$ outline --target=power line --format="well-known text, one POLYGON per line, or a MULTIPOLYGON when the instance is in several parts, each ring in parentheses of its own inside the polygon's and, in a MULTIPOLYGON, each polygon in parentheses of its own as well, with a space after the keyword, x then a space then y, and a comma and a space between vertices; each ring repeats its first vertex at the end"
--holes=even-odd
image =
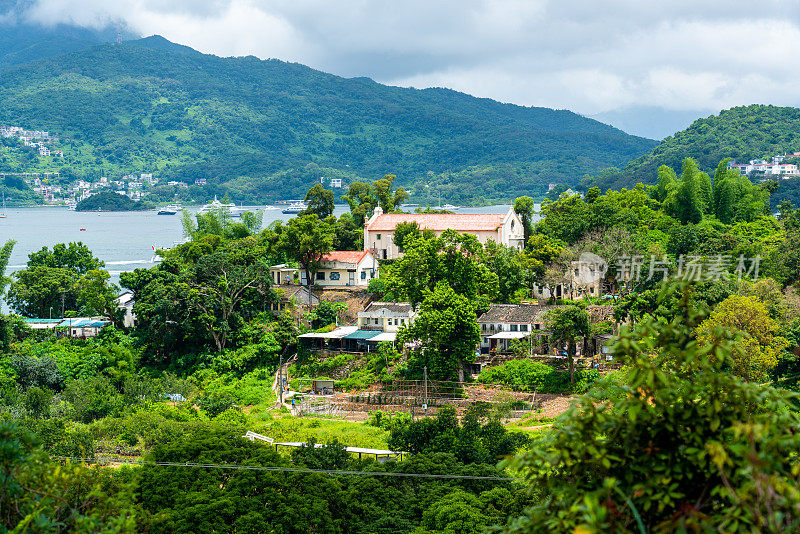
POLYGON ((61 456, 49 456, 55 460, 67 460, 75 462, 103 464, 119 464, 149 466, 202 468, 256 471, 303 473, 310 474, 314 473, 334 475, 367 476, 377 476, 463 480, 504 481, 520 481, 525 479, 519 477, 511 477, 441 474, 419 473, 407 473, 372 471, 338 470, 329 470, 271 466, 252 466, 232 464, 212 464, 185 462, 149 462, 137 460, 125 459, 88 458, 61 456))

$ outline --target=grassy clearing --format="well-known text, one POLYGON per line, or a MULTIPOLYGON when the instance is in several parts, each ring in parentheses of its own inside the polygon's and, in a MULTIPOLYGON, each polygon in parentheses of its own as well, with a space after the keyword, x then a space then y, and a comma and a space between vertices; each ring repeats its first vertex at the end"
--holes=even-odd
POLYGON ((324 443, 337 439, 344 445, 349 446, 387 449, 388 432, 379 428, 361 423, 356 423, 340 420, 309 417, 299 418, 272 412, 276 414, 268 419, 262 414, 254 414, 251 418, 255 426, 254 431, 281 441, 307 441, 313 438, 319 443, 324 443))

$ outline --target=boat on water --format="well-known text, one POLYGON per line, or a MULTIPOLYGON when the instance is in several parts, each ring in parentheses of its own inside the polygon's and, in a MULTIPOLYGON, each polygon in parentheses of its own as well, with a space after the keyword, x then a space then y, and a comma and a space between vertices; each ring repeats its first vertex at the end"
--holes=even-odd
POLYGON ((264 207, 264 211, 271 211, 280 209, 279 207, 271 205, 268 205, 264 207))
POLYGON ((215 211, 226 211, 231 217, 241 217, 241 215, 245 210, 235 205, 235 203, 223 203, 219 201, 215 194, 214 200, 210 203, 205 205, 199 210, 198 214, 204 214, 215 211))
POLYGON ((0 218, 5 219, 3 218, 7 218, 6 211, 6 206, 4 193, 5 189, 3 189, 2 198, 2 212, 0 212, 0 218))
POLYGON ((170 205, 159 208, 157 212, 158 215, 174 215, 178 212, 181 211, 182 207, 177 205, 170 205))
POLYGON ((454 211, 460 209, 460 206, 456 206, 451 204, 443 204, 445 205, 435 206, 434 206, 429 209, 435 210, 454 211))
POLYGON ((307 209, 307 205, 303 202, 298 201, 291 204, 289 206, 282 210, 282 214, 292 214, 296 215, 307 209))

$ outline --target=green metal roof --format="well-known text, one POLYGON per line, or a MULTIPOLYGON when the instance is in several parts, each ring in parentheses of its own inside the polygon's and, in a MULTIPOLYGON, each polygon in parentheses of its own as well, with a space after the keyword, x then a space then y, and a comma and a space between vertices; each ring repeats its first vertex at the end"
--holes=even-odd
POLYGON ((24 318, 25 323, 58 323, 62 321, 64 319, 58 318, 54 319, 44 318, 24 318))
POLYGON ((356 331, 343 337, 346 339, 361 339, 365 340, 370 339, 382 333, 381 331, 375 330, 356 330, 356 331))

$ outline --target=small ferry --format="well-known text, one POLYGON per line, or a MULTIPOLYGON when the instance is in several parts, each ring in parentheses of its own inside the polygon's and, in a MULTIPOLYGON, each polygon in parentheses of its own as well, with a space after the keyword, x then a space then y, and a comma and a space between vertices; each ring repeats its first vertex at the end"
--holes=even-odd
POLYGON ((296 215, 307 209, 307 206, 305 202, 298 201, 291 204, 287 207, 282 210, 282 214, 292 214, 296 215))

